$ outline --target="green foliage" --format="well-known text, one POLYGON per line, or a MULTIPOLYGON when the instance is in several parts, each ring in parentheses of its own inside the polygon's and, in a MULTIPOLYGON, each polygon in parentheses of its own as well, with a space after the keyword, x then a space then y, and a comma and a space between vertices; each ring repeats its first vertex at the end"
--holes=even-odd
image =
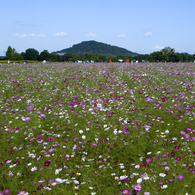
POLYGON ((50 55, 48 51, 49 50, 45 50, 41 52, 38 60, 40 61, 47 60, 45 61, 49 60, 50 55))
POLYGON ((10 60, 14 61, 15 60, 23 60, 23 56, 20 54, 16 53, 12 53, 11 56, 10 60))
POLYGON ((8 46, 8 48, 6 52, 6 57, 9 61, 11 59, 11 55, 16 52, 16 50, 10 46, 8 46))
POLYGON ((51 61, 56 62, 58 58, 57 59, 57 54, 53 52, 50 54, 49 55, 49 61, 51 61))
POLYGON ((25 58, 23 59, 28 60, 37 60, 39 55, 39 52, 36 50, 32 48, 30 48, 26 50, 25 53, 25 58))
POLYGON ((173 55, 175 53, 175 49, 174 49, 170 47, 166 47, 160 51, 164 54, 168 54, 173 55))

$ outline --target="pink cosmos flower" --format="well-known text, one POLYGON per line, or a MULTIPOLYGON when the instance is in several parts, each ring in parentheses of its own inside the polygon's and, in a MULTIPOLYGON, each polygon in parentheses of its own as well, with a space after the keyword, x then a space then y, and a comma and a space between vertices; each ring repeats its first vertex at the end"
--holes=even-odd
POLYGON ((5 190, 4 194, 10 194, 10 190, 6 189, 8 190, 5 190))
POLYGON ((183 135, 187 134, 183 131, 179 132, 183 135))
POLYGON ((175 177, 182 180, 184 179, 184 175, 180 175, 178 176, 175 177))
POLYGON ((25 120, 26 121, 30 121, 30 117, 26 117, 25 120))
POLYGON ((192 128, 188 127, 186 129, 191 132, 192 132, 192 128))
POLYGON ((185 137, 187 139, 188 139, 192 136, 190 134, 186 134, 185 137))
POLYGON ((146 159, 147 164, 148 163, 153 161, 151 160, 153 159, 150 158, 146 159))
POLYGON ((140 184, 134 186, 134 190, 139 191, 141 191, 142 188, 140 184))
POLYGON ((129 192, 130 191, 126 189, 122 191, 123 194, 130 195, 129 192))

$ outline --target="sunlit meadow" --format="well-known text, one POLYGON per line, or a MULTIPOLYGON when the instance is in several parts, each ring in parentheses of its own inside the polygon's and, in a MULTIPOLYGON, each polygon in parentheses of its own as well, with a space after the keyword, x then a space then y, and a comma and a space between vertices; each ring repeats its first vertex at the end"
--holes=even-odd
POLYGON ((23 195, 31 194, 60 195, 110 195, 125 194, 129 195, 180 194, 195 194, 195 127, 194 123, 195 113, 195 63, 146 63, 140 64, 118 63, 96 63, 90 64, 60 63, 36 64, 5 64, 0 67, 0 194, 23 195))

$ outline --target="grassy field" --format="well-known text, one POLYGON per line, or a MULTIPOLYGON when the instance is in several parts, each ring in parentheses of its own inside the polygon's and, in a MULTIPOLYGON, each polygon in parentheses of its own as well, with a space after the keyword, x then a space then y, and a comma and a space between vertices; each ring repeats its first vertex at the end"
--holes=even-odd
POLYGON ((195 111, 195 63, 146 63, 140 64, 118 63, 101 63, 87 64, 65 63, 35 63, 33 64, 3 64, 0 69, 0 194, 23 195, 31 194, 60 195, 116 195, 120 194, 137 195, 171 194, 178 195, 195 195, 195 111))

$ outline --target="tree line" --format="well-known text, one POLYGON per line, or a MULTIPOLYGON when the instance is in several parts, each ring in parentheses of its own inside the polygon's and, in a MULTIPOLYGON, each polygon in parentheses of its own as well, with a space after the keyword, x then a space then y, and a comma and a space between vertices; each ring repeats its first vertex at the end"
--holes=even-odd
POLYGON ((43 61, 43 60, 55 62, 74 62, 78 60, 87 61, 91 62, 90 61, 92 60, 96 62, 107 62, 111 59, 112 62, 118 62, 119 58, 125 61, 129 58, 129 61, 136 61, 143 62, 141 61, 156 62, 187 62, 194 61, 195 59, 195 54, 191 55, 187 53, 180 53, 174 51, 176 50, 170 47, 166 47, 160 51, 154 52, 150 54, 139 54, 135 56, 127 55, 129 56, 124 56, 120 55, 116 56, 109 56, 101 54, 86 53, 84 54, 73 54, 67 53, 62 56, 56 54, 55 52, 49 53, 48 50, 43 50, 40 54, 36 49, 32 48, 28 48, 26 51, 19 54, 15 49, 10 46, 9 46, 6 53, 6 58, 9 60, 26 60, 43 61))

